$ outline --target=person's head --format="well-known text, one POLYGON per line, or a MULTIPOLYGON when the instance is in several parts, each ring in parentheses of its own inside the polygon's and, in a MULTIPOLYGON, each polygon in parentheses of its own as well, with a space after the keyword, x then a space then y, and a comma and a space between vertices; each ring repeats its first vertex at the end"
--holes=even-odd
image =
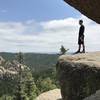
POLYGON ((83 24, 83 20, 79 20, 79 25, 82 25, 83 24))

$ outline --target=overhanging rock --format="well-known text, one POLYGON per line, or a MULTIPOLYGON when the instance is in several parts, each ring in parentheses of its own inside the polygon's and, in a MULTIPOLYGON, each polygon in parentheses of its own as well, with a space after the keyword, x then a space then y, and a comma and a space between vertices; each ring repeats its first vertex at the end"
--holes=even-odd
POLYGON ((78 10, 83 14, 87 16, 89 18, 100 24, 100 0, 64 0, 64 1, 73 7, 78 10))

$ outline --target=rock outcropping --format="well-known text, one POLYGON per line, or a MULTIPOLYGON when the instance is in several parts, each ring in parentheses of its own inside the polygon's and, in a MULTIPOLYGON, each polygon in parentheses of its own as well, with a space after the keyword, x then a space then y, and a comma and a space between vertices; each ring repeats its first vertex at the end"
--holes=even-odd
POLYGON ((11 62, 7 61, 3 58, 0 56, 0 79, 3 79, 5 77, 10 78, 17 75, 18 74, 20 70, 20 65, 21 67, 22 72, 23 71, 25 67, 26 69, 27 66, 19 64, 16 60, 14 60, 11 62))
POLYGON ((55 90, 51 90, 42 94, 35 99, 36 100, 61 100, 61 96, 60 91, 59 89, 53 89, 55 90))
POLYGON ((100 0, 64 0, 64 1, 76 9, 80 11, 80 12, 88 17, 93 20, 100 24, 100 12, 99 14, 100 10, 100 0))
POLYGON ((85 98, 90 96, 91 95, 95 94, 97 90, 100 90, 100 52, 97 52, 93 53, 80 54, 74 55, 64 55, 60 56, 57 64, 57 74, 61 88, 61 92, 63 100, 83 100, 85 98))

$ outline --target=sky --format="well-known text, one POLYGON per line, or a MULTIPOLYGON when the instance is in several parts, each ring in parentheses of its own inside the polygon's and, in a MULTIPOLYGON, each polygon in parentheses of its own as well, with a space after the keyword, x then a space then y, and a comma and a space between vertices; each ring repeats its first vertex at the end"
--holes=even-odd
POLYGON ((78 21, 81 19, 83 19, 85 27, 85 38, 86 50, 89 51, 99 51, 100 49, 100 35, 99 31, 100 29, 100 25, 96 23, 89 19, 73 8, 67 4, 62 0, 0 0, 0 52, 19 52, 19 51, 23 52, 27 52, 46 53, 58 53, 61 46, 62 44, 67 49, 68 47, 70 53, 71 52, 75 52, 75 49, 76 51, 78 46, 77 44, 77 40, 79 28, 78 21))

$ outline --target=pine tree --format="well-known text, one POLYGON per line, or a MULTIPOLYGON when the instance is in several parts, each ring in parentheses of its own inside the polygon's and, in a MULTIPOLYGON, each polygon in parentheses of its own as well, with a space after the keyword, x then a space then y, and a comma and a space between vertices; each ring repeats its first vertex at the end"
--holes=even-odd
POLYGON ((16 92, 14 100, 33 100, 37 95, 36 91, 37 93, 37 88, 34 82, 34 80, 31 72, 29 67, 28 67, 23 64, 24 62, 23 54, 20 52, 19 54, 18 52, 17 59, 17 60, 19 64, 19 70, 18 79, 17 88, 17 92, 16 92))
POLYGON ((62 45, 60 49, 61 55, 65 54, 67 50, 65 49, 63 45, 62 45))
POLYGON ((38 90, 35 83, 34 82, 34 78, 33 80, 32 74, 30 70, 26 68, 25 71, 25 93, 26 93, 28 98, 30 99, 28 100, 33 100, 33 97, 34 99, 37 95, 37 90, 38 90))
POLYGON ((18 68, 19 66, 18 78, 17 82, 17 86, 15 95, 14 100, 27 100, 26 94, 25 94, 24 90, 24 86, 22 76, 22 66, 24 59, 23 58, 23 54, 20 52, 19 52, 16 57, 17 57, 17 60, 19 64, 18 68))

